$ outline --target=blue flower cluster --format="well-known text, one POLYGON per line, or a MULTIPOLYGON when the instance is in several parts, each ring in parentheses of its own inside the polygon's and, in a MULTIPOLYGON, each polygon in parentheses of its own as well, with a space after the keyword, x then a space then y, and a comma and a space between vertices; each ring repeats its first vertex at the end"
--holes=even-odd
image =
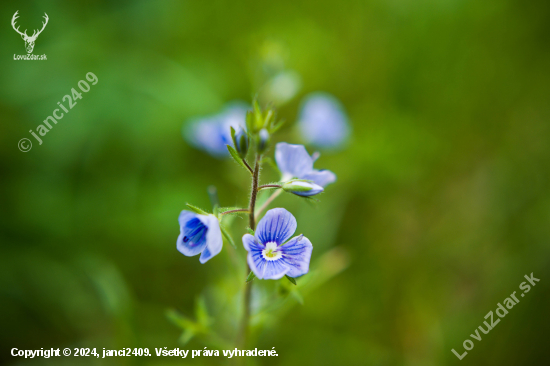
MULTIPOLYGON (((255 224, 255 198, 258 191, 265 188, 275 188, 303 197, 310 197, 321 193, 327 185, 336 181, 336 175, 331 171, 314 169, 313 165, 319 154, 310 155, 304 146, 282 142, 275 145, 275 161, 281 174, 280 183, 260 186, 258 180, 261 158, 271 140, 271 136, 281 125, 275 121, 273 109, 262 112, 256 102, 250 112, 244 104, 234 103, 224 109, 221 113, 192 121, 185 131, 185 136, 196 146, 217 157, 229 155, 250 172, 253 178, 250 208, 220 210, 216 208, 212 215, 189 205, 192 211, 184 210, 179 215, 180 234, 177 240, 177 249, 186 256, 200 255, 200 262, 204 263, 222 251, 223 237, 232 242, 221 222, 222 215, 239 212, 250 215, 251 229, 255 224), (251 167, 245 159, 251 148, 255 148, 255 167, 251 167)), ((291 238, 298 226, 294 216, 284 208, 275 208, 268 211, 259 222, 254 233, 243 235, 242 243, 248 253, 247 260, 250 269, 258 279, 279 279, 283 277, 300 277, 308 272, 313 247, 309 239, 302 234, 291 238)), ((315 146, 332 148, 341 146, 347 138, 350 130, 347 118, 340 104, 331 96, 324 94, 314 94, 306 98, 301 109, 298 125, 304 139, 315 146)))

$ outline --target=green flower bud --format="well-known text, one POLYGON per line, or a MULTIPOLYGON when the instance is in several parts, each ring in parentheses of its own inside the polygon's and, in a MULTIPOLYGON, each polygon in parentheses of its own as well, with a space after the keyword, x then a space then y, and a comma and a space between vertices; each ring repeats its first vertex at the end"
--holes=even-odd
POLYGON ((249 146, 249 137, 245 129, 239 126, 238 128, 237 126, 237 131, 232 130, 232 137, 235 148, 241 158, 245 158, 247 154, 249 146))
POLYGON ((307 197, 315 195, 321 193, 324 189, 320 186, 314 183, 309 181, 296 179, 293 179, 284 183, 282 186, 283 189, 288 192, 301 196, 307 197))
POLYGON ((258 137, 258 151, 259 153, 263 153, 266 149, 269 143, 270 137, 269 133, 265 128, 261 130, 260 131, 258 137))

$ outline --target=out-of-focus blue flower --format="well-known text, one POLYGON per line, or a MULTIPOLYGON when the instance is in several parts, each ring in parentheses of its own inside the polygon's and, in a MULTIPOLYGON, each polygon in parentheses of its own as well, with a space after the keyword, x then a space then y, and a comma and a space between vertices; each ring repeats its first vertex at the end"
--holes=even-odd
POLYGON ((177 240, 177 249, 186 256, 194 256, 202 253, 199 260, 203 264, 221 251, 223 245, 221 232, 218 219, 213 215, 202 215, 183 210, 180 214, 179 218, 180 230, 180 234, 177 240))
POLYGON ((303 145, 295 145, 282 142, 276 145, 275 154, 275 159, 278 167, 283 175, 281 179, 282 181, 286 181, 292 178, 296 178, 309 180, 318 185, 323 187, 335 181, 336 177, 334 173, 328 170, 317 170, 313 169, 313 164, 315 159, 310 156, 303 145))
POLYGON ((330 95, 325 93, 313 93, 305 98, 301 108, 298 124, 299 129, 306 143, 322 148, 337 148, 343 145, 346 141, 350 133, 350 127, 348 118, 341 104, 337 99, 330 95))
POLYGON ((314 183, 306 181, 293 179, 287 182, 282 185, 282 189, 288 192, 301 196, 307 197, 319 194, 319 193, 323 192, 324 188, 314 183))
POLYGON ((287 242, 287 241, 295 232, 297 225, 296 220, 292 214, 283 208, 276 208, 268 211, 260 221, 254 236, 246 233, 243 237, 243 244, 248 253, 247 259, 250 267, 258 279, 279 279, 286 275, 290 277, 297 277, 306 274, 309 270, 309 265, 313 247, 310 241, 302 235, 293 238, 287 242))
POLYGON ((236 130, 240 127, 244 129, 246 125, 246 113, 249 108, 245 103, 239 102, 232 102, 226 106, 222 112, 218 114, 195 119, 184 127, 184 135, 187 140, 196 147, 203 150, 216 157, 221 158, 229 156, 226 145, 234 146, 231 136, 230 127, 232 127, 236 130))

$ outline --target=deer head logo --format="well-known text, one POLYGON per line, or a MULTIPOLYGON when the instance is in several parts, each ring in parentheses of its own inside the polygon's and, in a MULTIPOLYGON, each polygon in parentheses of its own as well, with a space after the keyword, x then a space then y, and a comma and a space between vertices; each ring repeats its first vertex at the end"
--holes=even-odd
POLYGON ((45 17, 45 22, 43 22, 43 26, 41 30, 34 30, 32 36, 28 36, 26 33, 27 30, 24 32, 19 31, 19 27, 16 28, 16 20, 18 17, 18 12, 17 10, 12 19, 12 26, 15 31, 20 34, 23 39, 25 42, 25 47, 28 53, 32 53, 35 43, 36 39, 41 32, 43 31, 47 24, 49 19, 46 13, 45 14, 44 19, 45 17))

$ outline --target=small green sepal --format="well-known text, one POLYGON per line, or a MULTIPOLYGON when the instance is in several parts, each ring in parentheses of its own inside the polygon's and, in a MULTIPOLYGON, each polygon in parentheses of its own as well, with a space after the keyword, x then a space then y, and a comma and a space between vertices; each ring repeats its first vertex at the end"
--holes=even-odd
POLYGON ((248 169, 244 163, 242 158, 240 157, 238 153, 232 146, 228 145, 226 145, 229 152, 232 158, 241 166, 248 171, 248 169))
POLYGON ((289 281, 295 285, 297 285, 296 280, 293 278, 287 275, 284 276, 289 280, 289 281))
POLYGON ((198 214, 204 215, 208 215, 211 214, 202 209, 189 203, 186 203, 186 206, 192 210, 194 212, 198 214))
POLYGON ((248 276, 246 280, 247 283, 255 279, 256 278, 255 274, 251 271, 248 276))
POLYGON ((233 239, 225 226, 220 223, 220 228, 223 236, 226 240, 232 247, 236 249, 236 245, 233 239))

